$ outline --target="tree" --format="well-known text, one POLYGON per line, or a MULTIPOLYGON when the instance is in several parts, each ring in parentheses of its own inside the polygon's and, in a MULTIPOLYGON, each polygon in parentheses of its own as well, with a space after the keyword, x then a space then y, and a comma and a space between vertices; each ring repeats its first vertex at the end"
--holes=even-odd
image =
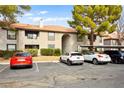
POLYGON ((0 5, 0 27, 9 27, 10 25, 11 24, 17 22, 17 17, 18 15, 21 16, 23 15, 25 11, 28 11, 32 8, 30 6, 26 5, 0 5))
POLYGON ((89 37, 90 45, 92 46, 90 50, 93 50, 93 47, 94 37, 96 34, 100 36, 102 36, 102 33, 106 32, 113 33, 111 32, 116 31, 116 27, 117 27, 116 21, 120 18, 122 10, 122 6, 118 5, 84 5, 86 6, 82 5, 75 5, 73 8, 72 14, 73 16, 73 20, 69 21, 68 22, 71 27, 76 29, 80 35, 88 35, 89 37))
POLYGON ((124 39, 124 11, 122 11, 122 14, 120 18, 117 23, 117 29, 118 41, 118 45, 121 45, 121 41, 122 43, 124 39))

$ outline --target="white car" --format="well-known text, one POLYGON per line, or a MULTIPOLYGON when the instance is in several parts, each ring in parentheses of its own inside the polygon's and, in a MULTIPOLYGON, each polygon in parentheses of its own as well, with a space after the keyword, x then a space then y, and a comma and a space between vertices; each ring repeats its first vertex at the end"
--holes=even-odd
POLYGON ((103 63, 107 64, 107 63, 111 62, 111 59, 109 55, 100 53, 90 52, 86 52, 88 53, 84 53, 83 57, 84 55, 84 61, 89 61, 93 62, 93 64, 103 63))
POLYGON ((75 64, 79 64, 82 65, 84 61, 84 58, 81 53, 77 52, 70 52, 72 53, 67 53, 64 55, 60 56, 60 62, 64 62, 68 64, 69 65, 75 64))

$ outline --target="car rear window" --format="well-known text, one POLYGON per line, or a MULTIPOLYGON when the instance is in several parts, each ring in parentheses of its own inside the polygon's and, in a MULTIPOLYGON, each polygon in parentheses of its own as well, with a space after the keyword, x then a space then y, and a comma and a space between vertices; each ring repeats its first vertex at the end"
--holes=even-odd
POLYGON ((17 53, 13 56, 19 56, 23 57, 30 56, 30 54, 28 53, 17 53))
POLYGON ((74 55, 82 56, 81 53, 72 53, 71 56, 76 56, 74 55))

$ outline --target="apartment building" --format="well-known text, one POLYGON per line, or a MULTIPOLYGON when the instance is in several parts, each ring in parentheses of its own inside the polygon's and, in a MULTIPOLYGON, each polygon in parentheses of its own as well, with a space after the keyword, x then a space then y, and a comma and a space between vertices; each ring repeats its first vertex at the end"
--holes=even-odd
MULTIPOLYGON (((0 50, 24 50, 30 48, 35 48, 39 49, 44 48, 60 48, 63 53, 65 52, 76 51, 80 49, 80 45, 89 45, 89 41, 87 36, 80 38, 78 34, 77 35, 77 31, 71 28, 63 27, 64 26, 49 25, 39 26, 26 24, 16 23, 11 25, 14 28, 18 30, 16 31, 12 31, 4 29, 0 29, 0 50)), ((102 38, 97 36, 95 41, 94 42, 95 46, 96 45, 104 44, 102 38)))

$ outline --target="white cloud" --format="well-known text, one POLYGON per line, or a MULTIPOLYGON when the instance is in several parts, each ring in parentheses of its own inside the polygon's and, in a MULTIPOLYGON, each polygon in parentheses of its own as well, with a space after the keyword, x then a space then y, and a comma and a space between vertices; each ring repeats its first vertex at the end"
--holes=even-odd
POLYGON ((71 19, 67 17, 56 17, 54 18, 48 18, 44 19, 45 22, 52 21, 56 22, 57 21, 65 21, 71 19))
POLYGON ((40 11, 38 14, 38 15, 43 14, 47 14, 49 12, 45 10, 44 11, 40 11))
MULTIPOLYGON (((62 21, 66 21, 70 19, 69 17, 59 17, 51 18, 52 17, 44 19, 43 20, 43 22, 53 22, 62 21)), ((42 17, 30 17, 28 18, 34 22, 36 22, 40 20, 41 18, 42 20, 42 17)))
MULTIPOLYGON (((49 17, 51 18, 44 18, 43 20, 43 24, 46 25, 52 25, 50 24, 55 25, 63 25, 63 22, 68 22, 66 21, 71 19, 68 17, 57 17, 53 18, 49 17)), ((42 17, 28 17, 29 20, 33 22, 29 24, 39 25, 40 19, 42 19, 42 17)))
POLYGON ((28 18, 34 22, 36 22, 40 20, 42 18, 40 17, 30 17, 28 18))
POLYGON ((30 13, 25 13, 24 16, 32 16, 34 14, 30 13))

